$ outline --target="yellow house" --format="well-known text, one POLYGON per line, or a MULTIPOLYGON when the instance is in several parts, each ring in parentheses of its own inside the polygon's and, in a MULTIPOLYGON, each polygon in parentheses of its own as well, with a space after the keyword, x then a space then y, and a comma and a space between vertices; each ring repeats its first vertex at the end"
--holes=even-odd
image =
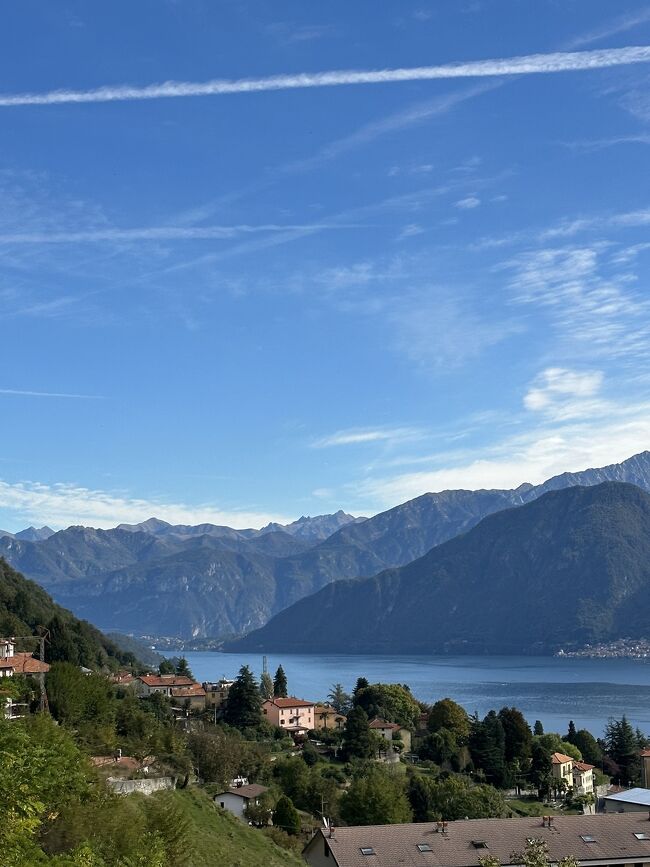
POLYGON ((568 789, 573 787, 573 768, 574 758, 561 753, 556 752, 551 755, 552 773, 553 777, 557 780, 565 780, 568 789))
POLYGON ((338 712, 329 704, 323 705, 316 705, 315 710, 314 729, 326 729, 330 730, 341 729, 345 726, 346 720, 346 716, 338 712))

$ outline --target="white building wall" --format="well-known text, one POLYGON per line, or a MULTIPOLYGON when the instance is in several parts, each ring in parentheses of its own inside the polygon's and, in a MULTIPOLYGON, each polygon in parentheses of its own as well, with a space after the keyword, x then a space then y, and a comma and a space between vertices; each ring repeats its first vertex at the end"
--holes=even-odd
POLYGON ((243 821, 247 821, 245 817, 244 812, 248 802, 248 799, 228 792, 217 795, 214 800, 217 805, 222 807, 236 816, 243 821))

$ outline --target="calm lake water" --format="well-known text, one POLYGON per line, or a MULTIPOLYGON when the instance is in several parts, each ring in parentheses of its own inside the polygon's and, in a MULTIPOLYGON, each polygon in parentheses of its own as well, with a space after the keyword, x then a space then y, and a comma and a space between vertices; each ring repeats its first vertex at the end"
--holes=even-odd
MULTIPOLYGON (((625 714, 633 724, 650 734, 650 660, 610 659, 575 659, 540 657, 459 657, 271 654, 266 658, 271 675, 281 662, 287 675, 290 693, 302 698, 325 699, 333 684, 339 682, 350 692, 358 676, 364 676, 370 681, 407 683, 417 698, 430 702, 448 696, 460 703, 471 713, 477 711, 481 715, 505 705, 518 707, 532 723, 539 718, 547 731, 565 732, 571 718, 578 728, 587 728, 596 735, 601 735, 609 717, 625 714)), ((259 678, 264 658, 259 654, 228 654, 213 652, 187 652, 186 656, 196 678, 201 681, 236 676, 241 665, 248 664, 259 678)))

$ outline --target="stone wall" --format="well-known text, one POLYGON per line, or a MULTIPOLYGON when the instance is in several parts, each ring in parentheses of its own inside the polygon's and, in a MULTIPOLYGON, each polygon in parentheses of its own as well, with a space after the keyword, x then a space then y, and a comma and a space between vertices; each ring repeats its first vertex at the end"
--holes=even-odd
POLYGON ((175 779, 172 777, 156 777, 131 780, 127 780, 108 777, 107 783, 111 790, 117 794, 128 794, 137 793, 148 795, 158 791, 169 789, 173 789, 175 785, 175 779))

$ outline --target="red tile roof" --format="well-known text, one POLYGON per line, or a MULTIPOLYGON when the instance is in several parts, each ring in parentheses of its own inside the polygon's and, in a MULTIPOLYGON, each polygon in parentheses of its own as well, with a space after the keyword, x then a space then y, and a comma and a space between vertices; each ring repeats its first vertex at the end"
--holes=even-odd
POLYGON ((49 671, 49 665, 34 658, 32 654, 28 652, 16 652, 13 656, 6 658, 0 659, 0 669, 13 669, 16 673, 31 674, 49 671))
POLYGON ((575 759, 562 753, 556 752, 551 755, 552 764, 556 764, 573 763, 575 759))
POLYGON ((184 676, 170 675, 144 675, 137 678, 149 687, 179 687, 190 686, 194 683, 192 679, 184 676))
POLYGON ((642 749, 640 753, 641 757, 650 757, 650 749, 642 749))
POLYGON ((399 724, 392 723, 380 718, 376 718, 369 722, 369 728, 374 729, 389 729, 393 731, 396 731, 402 728, 399 724))
POLYGON ((290 697, 283 698, 279 697, 275 697, 272 699, 266 700, 280 708, 307 707, 314 707, 315 703, 311 701, 290 697))
POLYGON ((188 687, 172 688, 171 693, 172 697, 178 698, 191 697, 201 697, 205 698, 206 694, 205 690, 203 689, 201 685, 195 683, 188 687))
POLYGON ((587 771, 592 770, 596 767, 585 762, 573 761, 573 768, 578 770, 582 772, 586 772, 587 771))
POLYGON ((257 784, 250 784, 236 787, 229 787, 229 789, 214 796, 214 800, 218 800, 220 796, 227 793, 239 796, 246 799, 250 799, 259 797, 269 790, 267 787, 257 784))

